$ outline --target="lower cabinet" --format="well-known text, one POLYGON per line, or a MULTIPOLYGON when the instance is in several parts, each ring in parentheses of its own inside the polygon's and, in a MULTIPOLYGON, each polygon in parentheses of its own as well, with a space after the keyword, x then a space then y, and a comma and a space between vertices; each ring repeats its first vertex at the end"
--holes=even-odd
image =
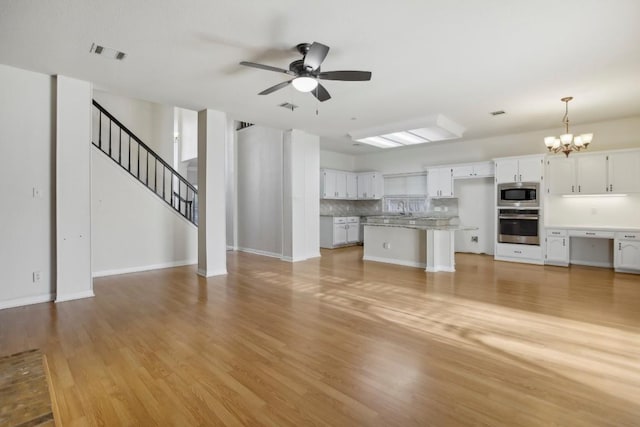
POLYGON ((566 230, 547 230, 545 241, 546 245, 545 264, 551 264, 555 265, 568 266, 569 262, 569 238, 566 230))
POLYGON ((345 245, 359 243, 361 240, 360 234, 359 217, 341 217, 321 216, 320 221, 320 248, 333 248, 345 245))
POLYGON ((640 233, 632 233, 620 232, 616 234, 614 241, 614 266, 617 271, 625 271, 636 272, 640 271, 640 233))
POLYGON ((497 260, 509 261, 513 261, 536 264, 542 264, 542 251, 541 246, 535 245, 516 244, 504 243, 497 243, 496 245, 494 258, 497 260))

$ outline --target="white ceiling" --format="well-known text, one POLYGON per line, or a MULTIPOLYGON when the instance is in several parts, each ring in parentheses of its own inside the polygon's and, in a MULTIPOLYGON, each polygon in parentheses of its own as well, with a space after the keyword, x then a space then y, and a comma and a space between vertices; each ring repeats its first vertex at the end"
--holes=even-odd
POLYGON ((332 0, 314 1, 292 0, 193 0, 189 1, 73 0, 42 1, 14 0, 0 2, 0 63, 50 74, 61 74, 93 82, 96 86, 129 96, 192 109, 211 108, 227 112, 237 119, 274 127, 302 129, 322 137, 322 148, 351 154, 379 150, 355 145, 345 136, 350 131, 441 113, 466 128, 465 139, 558 127, 559 134, 564 107, 559 98, 570 95, 575 98, 569 106, 572 124, 640 115, 640 0, 438 0, 332 0), (300 55, 293 48, 298 42, 321 42, 332 48, 322 67, 323 71, 348 69, 373 71, 371 82, 324 82, 333 98, 319 105, 312 96, 287 88, 266 96, 257 96, 259 91, 287 79, 286 75, 239 66, 242 59, 285 68, 300 55), (88 53, 92 42, 127 52, 127 58, 121 63, 88 53), (293 112, 275 106, 286 101, 301 106, 293 112), (507 115, 492 117, 488 112, 503 109, 507 115))

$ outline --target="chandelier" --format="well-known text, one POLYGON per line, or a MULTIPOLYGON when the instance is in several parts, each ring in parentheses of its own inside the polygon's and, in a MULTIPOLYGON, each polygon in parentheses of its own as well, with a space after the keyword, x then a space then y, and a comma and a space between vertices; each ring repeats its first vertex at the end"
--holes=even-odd
POLYGON ((591 142, 593 137, 593 133, 586 133, 574 137, 569 131, 568 104, 574 97, 565 97, 560 100, 565 103, 565 114, 562 121, 565 125, 565 133, 559 136, 559 138, 554 136, 545 137, 544 142, 547 148, 550 152, 557 153, 561 151, 567 156, 573 151, 579 151, 582 149, 586 149, 591 142))

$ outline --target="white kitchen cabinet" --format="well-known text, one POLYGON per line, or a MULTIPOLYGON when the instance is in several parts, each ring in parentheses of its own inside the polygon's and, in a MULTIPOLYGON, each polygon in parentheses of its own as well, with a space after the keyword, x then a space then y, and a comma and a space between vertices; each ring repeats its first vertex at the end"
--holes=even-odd
POLYGON ((358 199, 382 199, 384 192, 384 182, 382 174, 378 172, 363 172, 357 174, 358 199))
POLYGON ((576 194, 604 194, 608 192, 607 171, 607 155, 603 153, 590 154, 583 154, 579 156, 575 156, 576 172, 576 194))
POLYGON ((322 199, 334 199, 338 198, 337 188, 336 181, 337 171, 328 169, 321 169, 320 174, 320 194, 322 199))
POLYGON ((547 180, 547 193, 552 194, 574 194, 577 190, 575 180, 575 166, 574 157, 558 156, 547 158, 546 182, 547 180))
POLYGON ((614 267, 616 271, 631 271, 635 272, 640 271, 640 233, 630 232, 620 232, 616 234, 614 242, 614 267))
POLYGON ((608 194, 633 193, 640 192, 640 151, 622 151, 609 153, 585 153, 575 154, 567 158, 563 156, 549 157, 547 161, 547 193, 552 194, 608 194))
POLYGON ((320 247, 325 248, 333 248, 349 244, 360 243, 359 217, 342 217, 320 216, 320 247))
POLYGON ((492 162, 481 162, 477 163, 464 165, 453 166, 452 171, 452 175, 454 179, 459 178, 474 178, 489 177, 494 176, 494 166, 492 162))
POLYGON ((545 241, 546 241, 546 246, 545 263, 566 266, 569 264, 569 252, 570 254, 569 245, 570 241, 566 230, 550 230, 547 230, 545 241))
POLYGON ((497 183, 520 182, 541 182, 543 174, 543 156, 525 156, 521 157, 513 158, 496 159, 495 164, 495 175, 497 183))
POLYGON ((358 194, 357 187, 357 174, 348 172, 346 174, 346 199, 353 200, 357 199, 358 194))
POLYGON ((608 154, 608 188, 610 193, 633 193, 640 192, 640 151, 633 151, 629 152, 614 152, 608 154))
POLYGON ((427 190, 428 196, 432 198, 437 197, 453 197, 453 184, 452 180, 453 170, 452 168, 430 168, 426 171, 428 172, 427 183, 427 190))

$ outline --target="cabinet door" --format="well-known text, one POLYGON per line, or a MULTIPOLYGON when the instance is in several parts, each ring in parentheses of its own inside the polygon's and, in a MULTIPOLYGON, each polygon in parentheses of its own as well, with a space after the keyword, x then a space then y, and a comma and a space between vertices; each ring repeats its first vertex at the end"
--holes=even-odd
POLYGON ((569 253, 567 241, 569 237, 548 236, 546 244, 546 260, 549 261, 563 263, 569 263, 569 253))
POLYGON ((453 197, 453 190, 452 169, 450 168, 442 168, 439 170, 440 192, 441 197, 453 197))
POLYGON ((358 198, 357 185, 357 175, 353 173, 346 173, 346 198, 350 200, 355 200, 358 198))
POLYGON ((427 191, 428 197, 440 197, 440 185, 439 168, 431 168, 426 171, 428 172, 427 179, 427 191))
POLYGON ((371 197, 369 198, 376 199, 381 199, 384 194, 384 179, 381 173, 376 172, 371 174, 371 197))
POLYGON ((565 155, 561 156, 550 157, 547 161, 547 169, 546 173, 547 183, 547 192, 550 194, 569 194, 576 193, 577 191, 575 180, 575 173, 574 158, 572 157, 567 158, 565 155))
POLYGON ((325 169, 321 171, 321 190, 320 194, 323 199, 333 199, 337 198, 336 179, 336 171, 332 170, 325 169))
POLYGON ((600 154, 592 155, 587 155, 575 156, 576 167, 577 185, 578 186, 577 193, 584 194, 604 194, 608 192, 607 175, 607 159, 605 154, 600 154))
POLYGON ((522 182, 539 182, 542 180, 543 170, 543 157, 534 157, 532 158, 518 159, 518 177, 517 181, 522 182))
POLYGON ((372 199, 374 192, 373 179, 374 173, 360 173, 357 178, 358 190, 358 199, 372 199))
POLYGON ((609 192, 616 193, 629 193, 640 192, 640 152, 624 152, 622 153, 614 153, 608 155, 608 178, 609 192))
POLYGON ((615 268, 627 269, 640 270, 640 241, 622 240, 615 240, 615 268))
POLYGON ((350 223, 346 225, 346 229, 347 235, 346 239, 348 243, 355 243, 360 241, 359 236, 359 223, 350 223))
POLYGON ((496 182, 499 183, 518 182, 518 159, 507 159, 505 160, 500 160, 496 161, 495 166, 495 172, 496 182))
POLYGON ((463 178, 470 177, 474 176, 475 172, 474 170, 474 166, 470 165, 465 165, 463 166, 458 166, 453 168, 453 170, 452 174, 453 178, 463 178))
POLYGON ((347 172, 341 171, 336 171, 336 197, 340 199, 347 199, 347 172))
POLYGON ((473 165, 473 172, 474 176, 481 177, 486 177, 493 176, 494 174, 494 166, 492 162, 484 162, 482 163, 478 163, 473 165))
POLYGON ((347 243, 347 233, 346 224, 334 224, 333 241, 333 245, 338 245, 347 243))

